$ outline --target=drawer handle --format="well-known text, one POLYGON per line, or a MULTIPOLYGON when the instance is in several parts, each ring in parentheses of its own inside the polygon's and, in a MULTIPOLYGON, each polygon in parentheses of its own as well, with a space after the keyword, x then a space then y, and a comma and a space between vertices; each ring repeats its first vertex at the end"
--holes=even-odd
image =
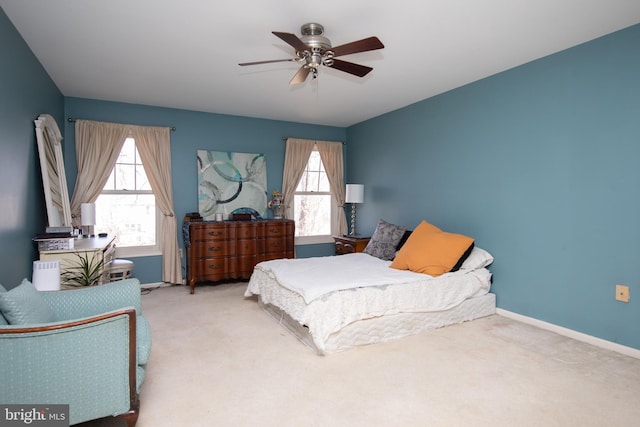
POLYGON ((211 264, 207 267, 209 267, 209 269, 215 269, 213 270, 221 268, 224 265, 220 264, 216 265, 211 264))
POLYGON ((211 231, 207 233, 211 236, 218 236, 222 235, 222 232, 220 231, 211 231))
POLYGON ((222 247, 209 247, 209 251, 214 251, 214 252, 222 250, 222 247))

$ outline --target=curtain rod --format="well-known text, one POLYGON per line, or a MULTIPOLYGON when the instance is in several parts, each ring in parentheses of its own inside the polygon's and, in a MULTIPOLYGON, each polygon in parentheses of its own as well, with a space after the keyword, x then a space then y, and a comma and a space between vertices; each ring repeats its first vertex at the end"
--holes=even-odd
MULTIPOLYGON (((282 139, 285 143, 289 138, 294 138, 296 137, 282 137, 282 139)), ((326 141, 329 142, 338 142, 344 145, 346 145, 346 142, 340 141, 326 141)), ((307 139, 309 138, 295 138, 297 139, 307 139)))
MULTIPOLYGON (((73 118, 69 118, 66 120, 70 123, 74 123, 79 119, 73 118)), ((176 131, 176 127, 170 127, 168 128, 172 131, 176 131)), ((81 118, 80 120, 82 120, 81 118)))

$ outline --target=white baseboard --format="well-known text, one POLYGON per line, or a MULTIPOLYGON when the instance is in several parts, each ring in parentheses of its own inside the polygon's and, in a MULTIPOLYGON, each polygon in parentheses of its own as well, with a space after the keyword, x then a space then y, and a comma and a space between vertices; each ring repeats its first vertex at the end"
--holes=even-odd
POLYGON ((540 320, 515 313, 502 309, 496 307, 496 314, 538 327, 542 329, 548 330, 570 338, 596 346, 602 348, 620 353, 635 358, 640 359, 640 350, 602 339, 540 320))

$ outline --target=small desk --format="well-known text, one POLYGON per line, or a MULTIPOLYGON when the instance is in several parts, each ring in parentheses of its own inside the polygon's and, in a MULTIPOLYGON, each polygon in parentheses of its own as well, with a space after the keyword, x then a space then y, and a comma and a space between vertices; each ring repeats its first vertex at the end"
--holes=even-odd
POLYGON ((362 252, 368 244, 370 237, 360 236, 333 236, 335 244, 335 251, 336 255, 340 255, 350 253, 362 252))
MULTIPOLYGON (((104 268, 114 257, 115 253, 115 243, 114 245, 115 236, 106 236, 108 237, 79 238, 74 240, 74 249, 48 250, 39 252, 40 260, 60 260, 60 270, 61 276, 70 267, 75 265, 78 259, 78 255, 87 256, 88 258, 93 259, 97 258, 103 262, 103 267, 102 277, 99 284, 105 283, 109 281, 108 272, 104 268)), ((62 281, 61 289, 69 289, 62 281)))

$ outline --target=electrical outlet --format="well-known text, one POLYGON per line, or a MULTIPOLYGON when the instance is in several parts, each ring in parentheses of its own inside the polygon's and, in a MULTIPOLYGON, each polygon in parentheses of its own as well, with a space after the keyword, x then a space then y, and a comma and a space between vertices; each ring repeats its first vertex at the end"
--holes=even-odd
POLYGON ((625 302, 628 303, 630 298, 629 289, 629 287, 624 285, 616 285, 616 295, 615 297, 617 301, 625 302))
POLYGON ((182 248, 179 248, 179 256, 182 260, 183 256, 183 252, 182 248))

